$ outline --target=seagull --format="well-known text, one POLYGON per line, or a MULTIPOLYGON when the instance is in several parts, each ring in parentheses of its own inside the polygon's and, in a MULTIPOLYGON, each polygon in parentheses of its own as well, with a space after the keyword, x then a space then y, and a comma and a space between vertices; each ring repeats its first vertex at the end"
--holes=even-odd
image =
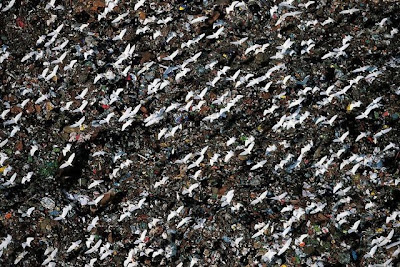
POLYGON ((173 61, 176 56, 177 56, 180 51, 178 48, 176 51, 175 51, 170 55, 166 57, 162 58, 162 60, 171 61, 173 61))
POLYGON ((252 150, 255 144, 253 141, 244 151, 239 154, 241 156, 243 156, 251 154, 251 150, 252 150))
POLYGON ((75 99, 84 99, 84 98, 88 91, 88 88, 85 88, 80 94, 75 97, 75 99))
POLYGON ((3 185, 4 186, 8 186, 16 184, 14 183, 17 176, 17 173, 14 173, 10 179, 11 180, 9 180, 1 185, 3 185))
POLYGON ((105 119, 99 121, 99 124, 103 124, 107 123, 108 124, 110 123, 110 119, 114 116, 116 115, 114 114, 116 113, 113 112, 109 113, 105 119))
POLYGON ((365 255, 364 257, 367 258, 373 258, 374 255, 378 247, 378 245, 374 245, 376 246, 372 247, 370 251, 366 254, 365 255))
POLYGON ((236 137, 232 137, 226 142, 226 146, 230 146, 231 145, 236 141, 236 137))
POLYGON ((250 169, 251 171, 261 168, 266 164, 267 160, 263 160, 261 161, 256 164, 250 169))
POLYGON ((96 225, 99 220, 99 217, 97 216, 94 218, 93 218, 92 222, 88 225, 87 230, 89 232, 94 228, 95 228, 96 225))
POLYGON ((345 138, 349 135, 349 131, 346 132, 340 137, 333 140, 333 142, 338 142, 343 143, 345 138))
POLYGON ((74 124, 73 123, 70 127, 72 128, 81 127, 85 119, 85 117, 84 115, 81 119, 74 124))
POLYGON ((30 243, 31 245, 31 243, 34 239, 34 237, 27 237, 26 241, 22 243, 22 246, 25 250, 26 247, 31 247, 30 243))
POLYGON ((227 155, 225 156, 224 161, 226 163, 234 156, 234 152, 232 151, 228 151, 227 155))
POLYGON ((30 181, 34 173, 31 171, 32 172, 28 172, 22 179, 21 183, 24 184, 27 182, 31 182, 30 181))
POLYGON ((61 165, 60 168, 61 169, 65 168, 69 166, 72 166, 72 161, 74 160, 75 154, 76 153, 72 153, 66 162, 61 165))
POLYGON ((33 145, 32 147, 31 145, 30 156, 33 157, 35 153, 38 149, 38 146, 37 145, 33 145))
POLYGON ((97 186, 103 182, 105 181, 103 180, 95 180, 88 186, 88 190, 89 189, 93 188, 97 186))
POLYGON ((277 255, 279 256, 285 252, 289 247, 292 241, 292 238, 289 238, 285 243, 284 245, 279 251, 277 255))
POLYGON ((191 20, 190 23, 191 24, 193 25, 194 24, 203 22, 209 18, 206 16, 201 16, 199 17, 198 17, 194 19, 191 20))
POLYGON ((131 125, 132 125, 133 121, 133 119, 131 119, 127 121, 122 125, 121 130, 122 131, 123 131, 128 127, 131 125))
POLYGON ((127 30, 126 28, 122 30, 121 30, 119 34, 112 39, 113 41, 122 40, 127 30))
POLYGON ((351 8, 353 9, 344 10, 338 13, 341 14, 352 14, 356 12, 360 11, 360 9, 355 8, 351 8))
POLYGON ((230 42, 230 43, 237 46, 240 45, 241 45, 246 41, 248 40, 248 37, 244 37, 244 38, 239 39, 241 40, 230 42))
POLYGON ((196 184, 192 184, 188 189, 184 189, 182 193, 183 195, 188 194, 189 194, 190 197, 192 197, 192 191, 197 188, 198 188, 200 184, 198 183, 194 183, 196 184))
POLYGON ((146 0, 140 0, 135 4, 134 9, 134 11, 138 10, 140 7, 144 5, 145 1, 146 0))
POLYGON ((324 122, 324 124, 332 126, 333 123, 336 119, 338 115, 333 115, 335 116, 332 116, 329 120, 324 122))
POLYGON ((90 254, 94 252, 97 252, 102 242, 102 241, 100 238, 97 242, 92 248, 85 252, 85 254, 90 254))
POLYGON ((297 6, 301 7, 305 7, 307 10, 309 6, 315 3, 315 1, 308 1, 308 2, 304 4, 301 3, 297 6))
POLYGON ((173 218, 179 214, 180 214, 184 207, 185 206, 180 206, 177 210, 173 211, 168 215, 167 220, 168 221, 169 221, 173 218))
POLYGON ((331 18, 329 18, 319 24, 322 24, 320 25, 324 26, 330 23, 336 22, 331 18))
POLYGON ((77 108, 74 110, 73 111, 74 113, 78 112, 83 113, 83 111, 89 102, 87 100, 83 100, 81 106, 77 108))
POLYGON ((223 26, 220 28, 214 33, 205 37, 208 39, 217 39, 219 36, 224 30, 224 26, 223 26))
POLYGON ((8 5, 3 8, 2 11, 3 12, 5 12, 11 9, 15 3, 15 0, 11 0, 8 4, 8 5))
POLYGON ((88 205, 96 205, 104 198, 104 194, 103 194, 99 196, 94 200, 89 202, 88 201, 88 205))
POLYGON ((73 252, 72 251, 77 249, 81 243, 83 241, 81 240, 77 240, 79 241, 72 242, 71 246, 67 249, 67 253, 73 252))
POLYGON ((361 221, 362 220, 357 220, 359 221, 356 221, 353 225, 348 231, 348 233, 358 232, 357 228, 358 228, 361 221))
POLYGON ((221 197, 221 203, 222 201, 221 207, 225 207, 225 206, 229 205, 233 198, 234 194, 234 190, 231 190, 227 192, 227 194, 221 197))
POLYGON ((192 218, 193 217, 186 217, 182 219, 178 224, 176 228, 178 229, 184 225, 185 224, 189 222, 192 218))
POLYGON ((72 206, 70 205, 66 206, 63 209, 62 214, 54 219, 55 220, 61 220, 65 219, 68 213, 68 212, 72 210, 72 206))

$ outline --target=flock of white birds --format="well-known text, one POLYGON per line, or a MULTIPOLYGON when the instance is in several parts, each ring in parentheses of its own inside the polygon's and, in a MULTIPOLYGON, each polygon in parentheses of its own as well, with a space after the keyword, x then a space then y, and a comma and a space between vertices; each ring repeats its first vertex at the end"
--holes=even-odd
MULTIPOLYGON (((132 132, 137 127, 146 128, 155 133, 151 138, 155 144, 168 143, 171 148, 169 154, 178 159, 166 163, 184 170, 184 186, 178 190, 175 186, 182 182, 166 171, 149 187, 143 185, 142 192, 136 199, 125 199, 119 206, 117 225, 133 221, 139 212, 150 214, 157 206, 149 203, 149 196, 165 191, 176 190, 170 195, 175 203, 173 210, 164 210, 164 216, 149 217, 146 229, 137 230, 124 262, 113 262, 118 266, 141 266, 140 258, 145 257, 174 266, 207 266, 212 260, 207 256, 194 254, 186 260, 177 258, 171 261, 171 247, 152 246, 154 229, 162 227, 161 239, 169 239, 170 229, 183 233, 212 228, 213 221, 192 215, 191 206, 185 206, 184 198, 199 199, 201 194, 212 194, 204 187, 204 181, 213 177, 213 172, 222 167, 234 176, 245 172, 248 178, 261 177, 265 186, 272 179, 281 179, 277 185, 260 187, 251 199, 249 192, 229 181, 213 207, 234 217, 243 212, 273 206, 280 211, 275 219, 254 222, 253 229, 229 231, 231 243, 225 248, 232 257, 245 257, 256 242, 261 242, 264 253, 254 256, 253 264, 290 262, 288 255, 298 254, 307 265, 321 266, 330 258, 323 253, 317 257, 308 257, 300 251, 309 238, 320 239, 309 231, 301 232, 305 225, 310 228, 310 218, 319 213, 329 215, 330 225, 338 231, 364 235, 365 214, 377 209, 378 193, 368 189, 378 183, 397 188, 400 178, 387 172, 382 159, 395 156, 399 151, 398 127, 381 124, 377 130, 367 128, 357 129, 355 125, 341 126, 349 114, 360 124, 387 110, 389 104, 388 87, 368 103, 354 98, 353 90, 372 87, 385 73, 387 65, 372 64, 356 67, 346 74, 348 79, 335 78, 322 86, 306 84, 323 79, 323 74, 310 71, 298 81, 290 58, 316 56, 321 68, 351 60, 350 50, 359 44, 361 32, 340 32, 334 45, 328 46, 304 33, 305 40, 279 29, 292 24, 302 32, 313 32, 322 29, 335 31, 336 20, 367 15, 361 6, 356 6, 335 10, 335 15, 317 20, 309 10, 323 8, 318 1, 267 1, 263 16, 269 20, 269 31, 277 30, 276 39, 264 44, 255 42, 265 33, 243 32, 239 36, 231 31, 232 22, 251 13, 247 1, 234 1, 223 6, 224 19, 213 22, 211 31, 201 32, 213 13, 190 15, 183 12, 186 7, 172 4, 156 5, 149 0, 139 0, 125 9, 117 7, 127 1, 105 0, 105 7, 94 20, 120 29, 111 37, 99 36, 89 23, 83 24, 57 19, 57 14, 68 10, 60 1, 52 0, 40 7, 51 14, 45 30, 20 60, 21 64, 41 63, 40 74, 35 78, 40 86, 19 86, 9 77, 17 93, 17 105, 4 101, 0 117, 5 135, 0 142, 1 191, 6 191, 20 185, 28 186, 37 179, 43 179, 35 165, 21 168, 13 157, 24 154, 35 159, 43 157, 46 145, 35 140, 23 141, 29 146, 10 155, 5 150, 14 147, 21 131, 29 133, 28 139, 40 130, 30 123, 30 115, 24 109, 30 102, 45 109, 51 103, 52 109, 65 115, 68 127, 82 133, 103 129, 115 132, 132 132), (197 139, 203 130, 222 126, 227 119, 242 114, 259 129, 226 130, 217 140, 198 144, 184 154, 178 140, 197 139), (253 69, 239 64, 223 65, 205 50, 206 46, 230 45, 243 59, 268 54, 269 66, 253 69), (60 86, 57 80, 79 74, 79 68, 89 61, 95 61, 100 65, 108 64, 106 71, 89 73, 90 80, 76 92, 60 86), (133 65, 133 58, 140 56, 142 44, 133 42, 128 34, 148 37, 149 42, 164 39, 164 45, 170 47, 169 53, 159 53, 151 60, 133 65), (89 36, 109 45, 112 62, 102 62, 94 45, 88 44, 75 53, 77 41, 70 37, 75 33, 83 38, 89 36), (301 181, 302 195, 294 195, 289 187, 284 186, 287 176, 309 171, 314 179, 301 181), (133 34, 123 24, 139 12, 147 12, 146 17, 140 21, 133 34), (99 95, 100 87, 119 80, 128 80, 128 85, 99 95), (329 137, 325 153, 314 159, 313 155, 319 146, 322 133, 329 137), (124 102, 141 84, 145 95, 134 102, 124 102), (188 121, 176 122, 173 118, 189 116, 201 117, 199 128, 188 121), (196 70, 200 63, 209 77, 202 85, 196 70), (305 131, 313 131, 300 144, 289 139, 305 131), (363 192, 351 181, 358 175, 364 179, 363 192), (179 24, 182 29, 168 32, 168 26, 175 23, 180 12, 179 24), (258 102, 264 102, 265 109, 246 115, 246 109, 257 109, 258 102), (165 74, 148 79, 146 75, 156 70, 165 74), (180 98, 170 99, 177 88, 183 88, 180 98), (107 106, 103 113, 93 113, 98 106, 107 106), (22 111, 12 115, 12 106, 19 106, 22 111), (199 83, 191 85, 184 82, 193 78, 199 83), (148 99, 154 100, 153 108, 149 110, 148 99), (359 147, 358 153, 349 148, 355 145, 359 147), (353 200, 355 194, 365 199, 353 200), (327 191, 331 192, 331 196, 321 196, 327 191), (353 204, 356 200, 364 206, 353 204), (265 93, 271 96, 264 100, 265 93)), ((114 183, 129 171, 135 175, 136 164, 153 166, 157 155, 107 150, 102 147, 92 149, 90 157, 109 162, 109 174, 97 179, 91 179, 83 191, 93 195, 69 193, 68 201, 55 199, 61 210, 57 216, 45 215, 63 225, 78 223, 84 225, 82 238, 70 237, 71 243, 57 245, 49 240, 42 266, 67 266, 66 255, 77 252, 86 267, 109 263, 119 252, 111 241, 96 236, 96 228, 108 220, 104 213, 78 218, 74 210, 87 206, 99 207, 114 183)), ((378 226, 387 232, 375 235, 366 246, 369 250, 358 256, 374 266, 390 266, 400 251, 400 241, 396 240, 400 210, 395 210, 378 226)), ((21 242, 21 248, 14 248, 13 264, 22 264, 27 258, 39 240, 34 234, 21 240, 7 233, 0 242, 0 262, 6 256, 10 244, 21 242)), ((90 134, 78 142, 79 134, 75 133, 69 141, 60 145, 58 173, 74 167, 79 158, 76 151, 82 142, 90 142, 90 134)), ((386 17, 372 27, 389 44, 398 40, 398 29, 386 17)), ((41 204, 30 206, 23 202, 15 216, 30 220, 41 204)), ((0 64, 4 64, 14 56, 11 49, 4 46, 0 51, 0 64)), ((0 3, 2 17, 13 11, 15 0, 0 3)), ((338 250, 351 251, 344 240, 338 250)), ((395 88, 395 101, 399 101, 400 90, 395 88)), ((323 234, 329 234, 330 228, 322 227, 323 234)), ((229 259, 221 259, 221 267, 229 259)), ((218 231, 224 231, 225 226, 217 227, 218 231)), ((241 120, 235 124, 239 129, 241 120)))

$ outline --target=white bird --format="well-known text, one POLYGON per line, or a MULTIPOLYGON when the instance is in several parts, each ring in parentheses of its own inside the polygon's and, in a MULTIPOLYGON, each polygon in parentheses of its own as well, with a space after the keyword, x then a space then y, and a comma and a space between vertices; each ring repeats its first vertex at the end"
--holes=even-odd
POLYGON ((225 156, 224 161, 226 163, 234 156, 234 152, 232 151, 228 151, 227 155, 225 156))
POLYGON ((75 97, 75 99, 84 99, 84 98, 88 91, 88 88, 85 88, 80 94, 75 97))
POLYGON ((22 251, 24 252, 19 253, 15 260, 14 261, 14 265, 18 264, 28 253, 27 251, 22 251))
POLYGON ((220 36, 218 35, 221 35, 224 30, 224 26, 223 26, 220 28, 214 33, 205 37, 208 39, 216 39, 220 36))
POLYGON ((201 99, 202 100, 207 92, 208 90, 207 86, 206 88, 201 91, 200 94, 195 97, 195 99, 201 99))
POLYGON ((376 138, 380 137, 385 134, 391 131, 393 129, 390 127, 385 129, 380 131, 373 136, 374 139, 378 139, 376 138))
POLYGON ((232 145, 236 140, 236 137, 231 137, 226 143, 227 147, 228 146, 232 145))
POLYGON ((332 126, 333 122, 335 121, 338 116, 339 115, 336 115, 332 116, 329 120, 324 122, 324 124, 332 126))
POLYGON ((362 220, 357 220, 359 221, 356 221, 353 225, 348 231, 348 233, 351 233, 359 231, 357 230, 361 221, 362 220))
POLYGON ((103 182, 105 181, 103 180, 94 180, 90 185, 89 183, 88 189, 94 188, 95 187, 99 185, 103 182))
POLYGON ((77 108, 74 110, 73 111, 74 113, 78 112, 83 113, 83 111, 89 102, 87 100, 83 100, 81 106, 77 108))
POLYGON ((273 258, 276 254, 277 252, 273 250, 269 249, 268 252, 265 253, 262 257, 263 260, 268 260, 268 262, 271 262, 273 258))
POLYGON ((203 22, 209 18, 206 16, 201 16, 196 18, 195 18, 190 21, 190 24, 194 24, 203 22))
POLYGON ((97 242, 92 248, 85 252, 85 254, 90 254, 94 252, 97 252, 102 242, 102 241, 100 238, 97 242))
POLYGON ((15 0, 11 0, 8 4, 8 5, 3 8, 2 11, 3 12, 5 12, 11 9, 15 3, 15 0))
POLYGON ((71 146, 72 148, 72 144, 67 144, 65 148, 64 147, 62 151, 64 158, 69 151, 70 153, 71 146))
POLYGON ((169 178, 165 176, 160 180, 161 181, 155 182, 154 187, 155 188, 157 188, 162 185, 166 184, 166 182, 167 182, 169 178))
POLYGON ((128 127, 131 125, 132 125, 133 121, 133 119, 131 119, 127 121, 122 125, 121 130, 122 131, 123 131, 128 127))
POLYGON ((335 21, 331 18, 329 18, 320 23, 323 27, 324 26, 330 23, 333 23, 335 21))
POLYGON ((244 43, 248 38, 249 37, 246 37, 242 38, 240 40, 231 42, 230 43, 234 45, 240 45, 244 43))
POLYGON ((338 13, 340 14, 352 14, 356 12, 360 11, 360 9, 354 8, 350 9, 344 10, 340 12, 338 13))
POLYGON ((357 137, 355 140, 355 142, 357 142, 368 135, 366 132, 361 132, 357 137))
POLYGON ((198 183, 194 183, 196 184, 192 184, 188 189, 184 189, 182 192, 183 195, 188 194, 189 194, 190 197, 192 197, 192 193, 194 189, 198 188, 201 185, 198 183))
POLYGON ((107 123, 108 124, 110 123, 110 119, 116 115, 114 114, 116 113, 112 112, 108 114, 105 119, 99 121, 99 124, 103 124, 107 123))
POLYGON ((72 163, 74 159, 75 155, 75 153, 72 153, 66 162, 61 165, 60 168, 61 169, 65 168, 69 166, 72 166, 72 163))
POLYGON ((193 217, 186 217, 184 218, 178 223, 177 228, 178 229, 183 226, 183 225, 188 223, 191 219, 193 217))
POLYGON ((355 174, 357 170, 360 166, 360 163, 356 163, 358 164, 355 164, 351 170, 348 172, 351 173, 352 175, 356 175, 355 174))
POLYGON ((63 209, 62 214, 54 219, 55 220, 61 220, 65 219, 68 213, 68 212, 72 210, 72 206, 70 205, 66 206, 63 209))
POLYGON ((72 251, 77 249, 78 248, 82 241, 83 240, 77 240, 79 241, 72 242, 72 243, 67 250, 67 253, 73 252, 72 251))
POLYGON ((85 119, 85 116, 83 116, 80 120, 70 126, 72 128, 81 127, 85 119))
POLYGON ((3 120, 5 120, 5 118, 10 111, 10 109, 6 109, 4 110, 3 110, 0 116, 2 119, 3 120))
POLYGON ((95 205, 95 206, 104 198, 104 194, 103 194, 99 196, 94 200, 89 202, 88 201, 88 205, 95 205))
POLYGON ((226 9, 226 14, 228 14, 234 11, 235 6, 240 2, 238 1, 233 1, 230 6, 229 5, 226 9))
POLYGON ((180 51, 178 48, 176 51, 175 51, 170 55, 166 57, 162 58, 162 60, 171 61, 173 61, 176 56, 177 56, 180 51))
POLYGON ((38 146, 36 145, 32 145, 30 151, 30 156, 33 157, 35 153, 38 149, 38 146))
POLYGON ((338 183, 337 183, 333 189, 333 193, 336 193, 341 187, 342 189, 343 184, 340 182, 338 183))
MULTIPOLYGON (((190 259, 190 263, 189 267, 193 267, 194 265, 198 263, 199 259, 195 257, 192 257, 191 261, 190 259)), ((181 267, 180 265, 179 267, 181 267)))
POLYGON ((250 170, 252 171, 257 169, 261 168, 266 164, 267 160, 263 160, 259 162, 253 166, 252 166, 250 170))
POLYGON ((30 243, 31 245, 31 243, 34 239, 34 237, 27 237, 26 241, 22 243, 22 246, 25 250, 26 247, 31 247, 30 243))
POLYGON ((121 30, 119 34, 112 39, 113 41, 122 40, 127 30, 126 28, 122 30, 121 30))
POLYGON ((66 103, 65 106, 60 108, 61 111, 69 110, 71 106, 73 103, 73 101, 70 101, 66 103))
POLYGON ((346 138, 349 134, 349 131, 346 132, 340 137, 333 140, 333 142, 338 142, 343 143, 346 138))
POLYGON ((338 53, 331 51, 327 53, 323 56, 322 55, 321 59, 325 60, 324 59, 336 56, 336 54, 338 53))
MULTIPOLYGON (((14 183, 17 176, 17 173, 14 173, 8 181, 2 184, 4 186, 8 186, 16 184, 14 183)), ((4 175, 4 172, 3 173, 4 175)))
POLYGON ((279 251, 277 255, 279 256, 285 252, 289 247, 292 241, 292 238, 289 238, 285 243, 284 245, 279 251))
POLYGON ((266 197, 268 193, 268 191, 264 191, 262 194, 250 203, 251 205, 255 205, 262 202, 266 197))
MULTIPOLYGON (((64 41, 64 42, 57 46, 53 48, 51 49, 55 51, 59 51, 63 49, 64 49, 69 42, 68 38, 67 40, 64 41)), ((55 63, 52 62, 52 64, 57 64, 62 62, 66 55, 68 51, 67 51, 63 53, 59 59, 55 60, 55 63)))
POLYGON ((309 6, 315 3, 315 1, 308 1, 308 2, 304 4, 301 3, 297 6, 301 7, 305 7, 307 10, 309 6))
POLYGON ((210 165, 213 166, 215 162, 216 163, 217 162, 220 155, 219 153, 215 153, 211 159, 210 160, 210 165))
POLYGON ((234 190, 231 190, 227 192, 227 194, 221 197, 221 203, 222 201, 221 207, 226 207, 224 206, 229 205, 233 198, 234 194, 234 190))
POLYGON ((285 43, 281 45, 276 47, 276 49, 277 49, 281 50, 282 55, 283 54, 295 43, 289 39, 291 38, 289 38, 284 42, 285 43))
POLYGON ((376 246, 372 247, 370 251, 366 254, 365 255, 364 257, 367 258, 373 258, 374 255, 378 247, 378 245, 374 245, 376 246))
POLYGON ((54 77, 55 77, 59 67, 59 65, 56 65, 53 69, 51 73, 47 76, 46 76, 45 80, 48 81, 54 77))
POLYGON ((252 150, 255 144, 253 141, 244 151, 239 154, 241 156, 243 156, 251 154, 251 150, 252 150))
POLYGON ((386 146, 385 147, 382 151, 383 152, 387 151, 394 148, 394 149, 398 149, 395 144, 391 142, 392 143, 390 143, 386 146))
POLYGON ((135 4, 134 9, 135 11, 139 9, 140 7, 144 5, 145 1, 146 0, 140 0, 135 4))
POLYGON ((121 21, 128 15, 129 15, 129 11, 126 12, 121 14, 120 14, 112 21, 110 22, 113 24, 119 23, 121 21))
POLYGON ((99 221, 99 217, 97 216, 94 218, 93 219, 89 225, 88 224, 87 231, 89 232, 94 228, 95 228, 98 221, 99 221))
POLYGON ((24 184, 27 182, 31 182, 30 181, 34 173, 31 171, 32 172, 28 172, 22 179, 21 183, 24 184))
POLYGON ((172 212, 168 215, 167 220, 168 221, 169 221, 176 216, 183 210, 184 206, 180 206, 177 210, 173 211, 170 211, 172 212))

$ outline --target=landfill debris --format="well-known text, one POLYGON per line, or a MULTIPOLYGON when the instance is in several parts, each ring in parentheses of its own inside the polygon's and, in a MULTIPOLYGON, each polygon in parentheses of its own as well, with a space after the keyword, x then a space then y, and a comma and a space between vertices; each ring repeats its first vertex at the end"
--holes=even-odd
POLYGON ((277 1, 267 0, 233 1, 214 0, 192 1, 117 0, 71 1, 4 0, 0 4, 0 237, 0 266, 371 266, 399 266, 400 180, 399 120, 400 108, 399 42, 400 6, 399 1, 277 1))

